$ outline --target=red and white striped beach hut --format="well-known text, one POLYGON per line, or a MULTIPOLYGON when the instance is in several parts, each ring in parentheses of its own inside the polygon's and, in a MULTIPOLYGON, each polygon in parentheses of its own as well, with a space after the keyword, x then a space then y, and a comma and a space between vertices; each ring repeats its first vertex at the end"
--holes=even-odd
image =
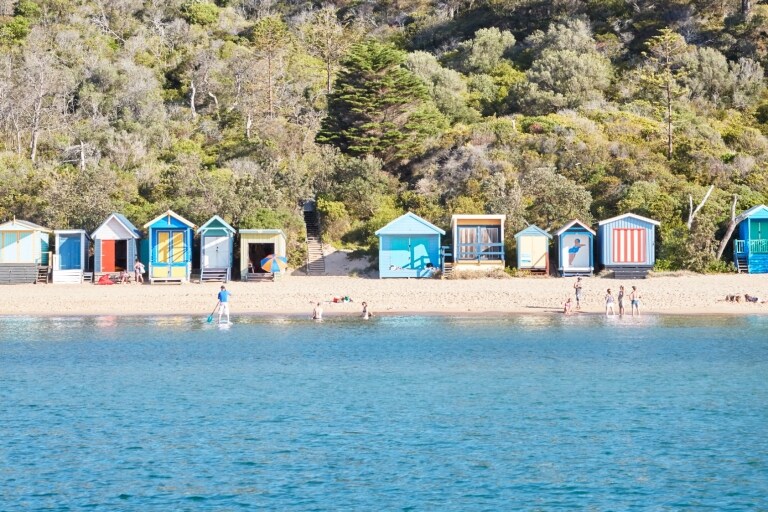
POLYGON ((645 277, 648 271, 652 269, 655 263, 655 229, 659 222, 631 213, 622 215, 598 222, 598 244, 600 255, 600 260, 604 268, 614 271, 615 277, 645 277))

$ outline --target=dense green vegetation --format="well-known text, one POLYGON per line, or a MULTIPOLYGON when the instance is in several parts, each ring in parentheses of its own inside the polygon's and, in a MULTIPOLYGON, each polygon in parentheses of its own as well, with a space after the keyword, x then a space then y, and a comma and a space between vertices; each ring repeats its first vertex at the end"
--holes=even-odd
POLYGON ((297 249, 301 240, 300 200, 316 196, 323 215, 326 240, 366 249, 375 243, 374 231, 407 209, 445 227, 452 213, 507 213, 509 235, 530 222, 550 230, 577 216, 587 222, 630 211, 661 221, 660 267, 719 270, 716 253, 737 196, 737 212, 768 200, 768 97, 764 72, 768 67, 768 4, 751 0, 422 0, 354 2, 345 0, 326 5, 250 0, 0 0, 0 220, 16 216, 56 228, 93 228, 115 209, 140 225, 169 207, 198 224, 217 213, 238 227, 284 227, 297 249), (712 187, 712 194, 690 223, 689 215, 712 187))

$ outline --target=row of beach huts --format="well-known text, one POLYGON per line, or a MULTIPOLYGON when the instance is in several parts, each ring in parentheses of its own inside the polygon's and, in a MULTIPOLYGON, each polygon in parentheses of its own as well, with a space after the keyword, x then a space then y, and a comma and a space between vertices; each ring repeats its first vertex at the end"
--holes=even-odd
MULTIPOLYGON (((100 276, 125 270, 132 271, 136 258, 145 264, 148 282, 189 282, 192 276, 194 235, 199 235, 200 281, 230 281, 235 263, 242 280, 258 280, 267 273, 258 263, 269 255, 286 257, 286 235, 281 229, 235 229, 216 214, 199 228, 170 209, 144 225, 144 235, 121 213, 113 213, 92 233, 77 229, 53 231, 30 222, 16 219, 0 224, 0 284, 40 282, 73 283, 95 280, 100 276), (239 237, 239 252, 235 254, 235 235, 239 237)), ((643 278, 655 263, 657 221, 631 213, 599 221, 596 230, 575 218, 552 234, 532 224, 515 235, 517 260, 515 267, 522 272, 551 274, 550 261, 556 262, 556 273, 561 276, 591 275, 598 267, 610 270, 619 278, 643 278), (557 252, 555 257, 549 257, 552 244, 557 252)), ((505 215, 453 215, 451 219, 451 245, 441 244, 447 232, 409 211, 375 232, 379 242, 379 278, 421 278, 461 271, 504 269, 507 265, 505 257, 505 215)), ((735 266, 740 272, 768 273, 768 207, 759 204, 736 217, 739 233, 733 245, 735 266)))

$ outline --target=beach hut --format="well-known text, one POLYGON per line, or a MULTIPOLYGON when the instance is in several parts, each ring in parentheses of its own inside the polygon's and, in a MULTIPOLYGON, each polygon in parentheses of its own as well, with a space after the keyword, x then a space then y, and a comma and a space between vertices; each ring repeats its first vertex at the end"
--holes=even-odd
POLYGON ((531 225, 514 235, 516 240, 517 252, 517 269, 533 273, 549 274, 549 243, 552 237, 549 233, 534 225, 531 225))
POLYGON ((598 243, 601 262, 604 268, 613 271, 616 278, 645 278, 648 271, 652 269, 655 263, 655 229, 659 222, 631 213, 622 215, 598 222, 598 243))
POLYGON ((734 242, 734 262, 739 272, 758 273, 768 273, 768 207, 764 205, 758 205, 747 210, 734 219, 738 224, 738 238, 734 242))
POLYGON ((89 261, 90 237, 85 230, 75 229, 71 230, 54 230, 55 252, 52 265, 52 283, 83 283, 84 275, 89 268, 89 261))
POLYGON ((147 267, 150 284, 157 282, 189 282, 191 273, 192 247, 195 225, 169 209, 162 214, 148 222, 143 226, 147 231, 147 243, 142 245, 142 259, 148 263, 147 267))
POLYGON ((111 213, 103 223, 91 234, 94 250, 94 259, 93 263, 94 281, 101 275, 126 270, 130 272, 138 255, 138 241, 141 237, 139 230, 123 215, 119 213, 111 213))
POLYGON ((594 268, 594 239, 596 235, 595 231, 579 220, 572 220, 554 234, 557 239, 558 255, 558 271, 561 276, 588 276, 593 274, 594 268))
POLYGON ((496 268, 503 269, 505 265, 504 230, 506 215, 486 215, 456 214, 451 217, 451 226, 453 245, 453 270, 486 270, 496 268))
POLYGON ((409 212, 394 220, 374 233, 379 239, 379 278, 414 278, 431 277, 440 267, 440 239, 446 232, 414 214, 409 212))
POLYGON ((231 278, 235 229, 217 215, 215 215, 201 226, 197 231, 201 238, 200 251, 200 281, 221 281, 228 282, 231 278))
POLYGON ((29 221, 14 219, 0 225, 0 284, 18 284, 31 283, 39 281, 47 282, 48 278, 49 262, 49 236, 52 231, 29 221))
POLYGON ((287 242, 285 233, 279 229, 240 229, 240 263, 241 281, 257 281, 273 279, 273 274, 261 268, 261 260, 270 255, 286 258, 287 242))

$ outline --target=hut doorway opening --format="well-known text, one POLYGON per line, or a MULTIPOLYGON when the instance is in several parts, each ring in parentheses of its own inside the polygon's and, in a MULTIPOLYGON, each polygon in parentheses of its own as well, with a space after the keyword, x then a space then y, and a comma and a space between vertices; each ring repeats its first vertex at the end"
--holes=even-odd
POLYGON ((248 246, 249 270, 250 273, 267 273, 261 267, 260 261, 267 256, 274 254, 275 250, 275 243, 249 243, 248 246))
POLYGON ((128 270, 127 251, 127 240, 115 240, 115 249, 114 253, 115 263, 115 270, 128 270))

